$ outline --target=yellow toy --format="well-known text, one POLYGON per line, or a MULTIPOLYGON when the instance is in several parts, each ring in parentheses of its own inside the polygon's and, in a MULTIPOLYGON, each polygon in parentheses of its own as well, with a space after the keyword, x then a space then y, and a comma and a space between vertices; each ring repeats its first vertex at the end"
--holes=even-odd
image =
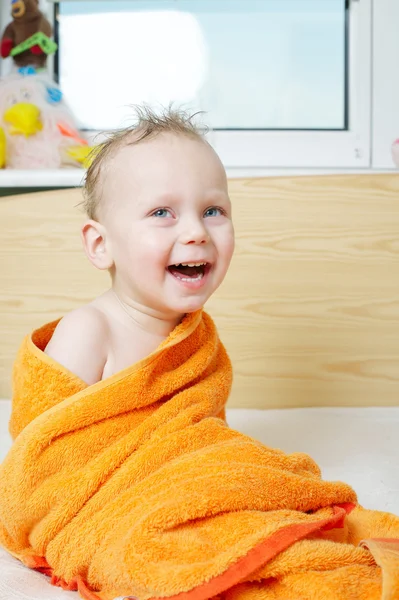
POLYGON ((43 125, 41 119, 39 107, 29 103, 21 102, 16 104, 15 104, 6 110, 3 116, 4 121, 10 125, 9 131, 10 135, 23 135, 27 137, 34 135, 43 129, 43 125))
POLYGON ((91 160, 91 153, 94 148, 87 146, 71 146, 66 150, 66 154, 71 158, 74 163, 78 162, 78 163, 83 165, 86 169, 90 166, 91 160))

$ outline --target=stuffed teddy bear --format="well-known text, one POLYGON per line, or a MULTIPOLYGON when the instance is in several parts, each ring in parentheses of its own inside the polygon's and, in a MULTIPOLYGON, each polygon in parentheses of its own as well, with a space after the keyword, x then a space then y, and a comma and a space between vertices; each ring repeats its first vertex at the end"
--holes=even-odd
MULTIPOLYGON (((50 38, 52 34, 52 28, 49 22, 39 9, 39 0, 11 0, 11 15, 13 20, 6 28, 3 33, 0 44, 0 53, 2 58, 6 58, 11 55, 13 50, 18 46, 36 34, 41 33, 50 38)), ((36 44, 31 47, 17 54, 13 55, 13 60, 18 67, 32 66, 40 69, 46 66, 47 55, 39 44, 36 44)))

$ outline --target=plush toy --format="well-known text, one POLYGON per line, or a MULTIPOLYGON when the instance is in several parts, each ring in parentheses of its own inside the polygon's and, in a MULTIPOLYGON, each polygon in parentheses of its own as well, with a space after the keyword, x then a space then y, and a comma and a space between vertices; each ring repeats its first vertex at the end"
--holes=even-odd
POLYGON ((62 94, 59 88, 48 76, 45 72, 39 73, 29 71, 13 73, 0 81, 0 132, 0 166, 2 154, 5 158, 3 166, 16 169, 78 167, 84 165, 91 149, 78 132, 73 116, 63 100, 62 94))
POLYGON ((6 28, 0 41, 0 53, 2 58, 12 57, 16 69, 11 74, 0 79, 0 167, 20 169, 41 168, 79 167, 84 165, 91 149, 79 133, 72 114, 65 103, 59 86, 50 78, 45 69, 47 56, 55 51, 57 46, 50 38, 52 31, 51 25, 38 8, 38 0, 11 0, 11 13, 13 20, 6 28))
POLYGON ((16 65, 20 67, 29 66, 34 66, 38 68, 45 68, 47 57, 46 47, 42 45, 52 36, 52 28, 49 22, 39 9, 38 0, 11 0, 11 14, 13 21, 8 25, 3 33, 0 45, 1 58, 6 58, 11 55, 16 65), (27 44, 24 49, 21 45, 25 43, 32 38, 32 44, 27 44), (32 37, 40 33, 43 37, 32 37))

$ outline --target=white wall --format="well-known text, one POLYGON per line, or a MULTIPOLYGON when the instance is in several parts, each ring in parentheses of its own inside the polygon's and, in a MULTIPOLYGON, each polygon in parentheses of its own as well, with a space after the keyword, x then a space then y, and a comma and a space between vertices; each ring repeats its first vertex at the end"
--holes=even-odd
POLYGON ((373 92, 372 99, 373 107, 372 112, 373 116, 372 131, 372 167, 381 169, 392 168, 391 145, 393 141, 399 137, 399 0, 374 0, 373 13, 373 92))

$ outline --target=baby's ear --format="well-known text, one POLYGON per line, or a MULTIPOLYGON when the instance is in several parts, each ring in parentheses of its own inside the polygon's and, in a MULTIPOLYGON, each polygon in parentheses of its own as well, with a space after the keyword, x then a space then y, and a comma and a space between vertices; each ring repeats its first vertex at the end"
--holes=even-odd
POLYGON ((82 227, 81 232, 82 240, 85 252, 90 262, 97 268, 101 270, 108 270, 113 266, 113 262, 111 250, 107 235, 106 228, 95 220, 88 220, 82 227))

